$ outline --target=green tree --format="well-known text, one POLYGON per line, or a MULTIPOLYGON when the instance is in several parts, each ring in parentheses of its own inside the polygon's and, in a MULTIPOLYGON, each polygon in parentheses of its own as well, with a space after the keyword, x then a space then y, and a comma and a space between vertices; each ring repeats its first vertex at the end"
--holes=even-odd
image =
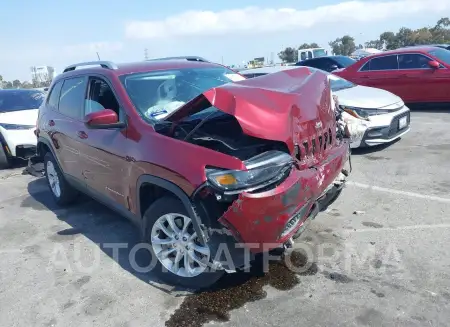
POLYGON ((356 50, 356 46, 354 38, 348 35, 346 35, 341 38, 337 38, 336 40, 329 42, 329 44, 332 49, 333 54, 338 55, 343 55, 348 56, 353 52, 356 50))
POLYGON ((278 57, 284 62, 287 63, 293 63, 298 61, 298 50, 289 46, 282 51, 278 53, 278 57))
POLYGON ((391 50, 406 46, 431 44, 438 43, 450 43, 450 20, 447 16, 439 20, 434 27, 424 27, 414 30, 404 27, 400 28, 397 32, 387 31, 380 35, 379 39, 366 42, 366 47, 371 47, 383 50, 391 50))
POLYGON ((13 88, 12 82, 8 81, 3 83, 5 84, 3 85, 5 89, 9 89, 13 88))
POLYGON ((12 82, 12 87, 15 88, 20 88, 22 84, 19 80, 17 80, 17 79, 12 82))
POLYGON ((313 48, 318 48, 320 47, 317 43, 313 43, 307 44, 309 43, 304 43, 298 47, 298 50, 313 48))

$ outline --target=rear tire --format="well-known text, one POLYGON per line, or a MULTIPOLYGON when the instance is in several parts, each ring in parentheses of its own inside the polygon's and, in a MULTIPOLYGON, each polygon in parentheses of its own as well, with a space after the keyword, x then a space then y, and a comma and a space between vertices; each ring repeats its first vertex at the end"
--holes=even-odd
POLYGON ((217 242, 209 242, 205 245, 199 243, 194 230, 192 222, 183 204, 180 200, 170 197, 164 197, 155 201, 147 210, 144 215, 144 240, 150 244, 150 249, 152 257, 153 268, 152 272, 156 274, 158 278, 171 285, 180 285, 192 289, 199 289, 208 287, 217 282, 220 277, 225 273, 223 270, 214 270, 208 265, 214 257, 217 251, 217 242), (201 259, 201 265, 197 260, 201 259))
POLYGON ((70 185, 65 178, 59 167, 59 166, 51 152, 47 152, 44 157, 44 163, 45 173, 46 179, 50 189, 52 195, 56 203, 61 206, 67 205, 75 201, 79 193, 79 192, 70 185))
POLYGON ((10 168, 12 164, 10 159, 7 154, 2 143, 0 143, 0 169, 5 169, 10 168))

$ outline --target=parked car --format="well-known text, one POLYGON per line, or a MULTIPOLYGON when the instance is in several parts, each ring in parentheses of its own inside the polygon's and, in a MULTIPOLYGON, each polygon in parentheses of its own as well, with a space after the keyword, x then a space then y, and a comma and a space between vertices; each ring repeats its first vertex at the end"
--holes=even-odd
POLYGON ((450 102, 450 92, 448 92, 448 86, 450 82, 450 51, 441 48, 426 46, 421 47, 412 47, 399 49, 369 56, 346 68, 332 73, 342 77, 359 85, 375 87, 389 91, 401 97, 404 102, 409 103, 446 103, 450 102))
POLYGON ((64 205, 74 201, 79 191, 90 195, 134 222, 140 227, 157 263, 154 272, 167 282, 196 288, 211 285, 226 271, 242 267, 246 264, 243 249, 236 248, 237 243, 251 244, 252 254, 289 244, 316 214, 338 195, 348 174, 349 146, 336 119, 336 114, 325 74, 318 72, 311 75, 307 69, 300 69, 294 74, 278 73, 255 80, 247 80, 226 67, 209 62, 162 60, 119 65, 101 61, 77 64, 67 67, 64 72, 53 80, 47 100, 41 108, 38 121, 38 155, 43 156, 47 182, 57 204, 64 205), (227 245, 234 262, 221 262, 216 256, 221 245, 227 245), (83 69, 76 68, 90 65, 100 65, 83 69), (299 91, 309 96, 299 96, 299 91))
POLYGON ((338 55, 340 56, 327 56, 315 58, 310 59, 301 61, 296 63, 295 66, 306 66, 320 69, 329 72, 331 72, 337 69, 341 69, 352 65, 357 61, 349 57, 345 56, 338 55))
POLYGON ((321 57, 329 55, 328 54, 328 52, 323 48, 322 48, 318 48, 299 49, 298 52, 298 58, 301 60, 305 60, 313 58, 321 57))
POLYGON ((45 97, 45 93, 39 90, 17 89, 1 89, 0 95, 0 169, 11 167, 12 160, 16 157, 27 159, 35 154, 37 139, 34 133, 38 114, 38 109, 42 103, 45 97))
MULTIPOLYGON (((400 138, 410 131, 410 110, 399 97, 387 91, 381 89, 357 85, 331 73, 320 71, 328 76, 333 93, 338 96, 340 108, 346 113, 345 117, 351 136, 351 147, 354 148, 373 146, 392 142, 400 138)), ((265 75, 283 70, 291 70, 299 67, 293 67, 280 66, 276 67, 266 67, 258 69, 252 69, 240 72, 245 78, 252 78, 265 75)), ((316 68, 308 67, 313 72, 319 71, 316 68)))

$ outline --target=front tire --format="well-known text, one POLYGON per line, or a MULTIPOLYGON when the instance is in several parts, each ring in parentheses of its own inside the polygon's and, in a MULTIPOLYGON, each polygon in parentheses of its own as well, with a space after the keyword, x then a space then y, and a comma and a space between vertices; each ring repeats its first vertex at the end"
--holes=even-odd
POLYGON ((211 268, 210 263, 217 251, 213 242, 203 245, 199 242, 191 220, 183 204, 180 200, 170 197, 165 197, 157 200, 148 208, 144 215, 144 240, 150 244, 150 250, 155 264, 153 271, 160 279, 172 285, 180 285, 188 288, 195 289, 205 288, 211 286, 224 274, 224 270, 216 270, 211 268))
POLYGON ((44 163, 46 179, 52 195, 56 203, 61 206, 67 205, 75 201, 79 193, 68 183, 60 169, 59 166, 51 152, 47 152, 44 157, 44 163))

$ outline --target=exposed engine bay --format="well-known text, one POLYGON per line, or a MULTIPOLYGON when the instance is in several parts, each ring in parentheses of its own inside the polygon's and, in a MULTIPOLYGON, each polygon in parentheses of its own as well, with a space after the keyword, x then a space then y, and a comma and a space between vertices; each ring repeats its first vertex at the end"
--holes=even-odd
POLYGON ((191 119, 174 124, 158 124, 155 128, 157 132, 177 139, 182 140, 232 156, 244 161, 266 151, 277 150, 284 152, 289 153, 288 147, 285 143, 253 137, 245 134, 234 116, 220 112, 214 112, 211 114, 202 114, 196 115, 195 119, 191 119))

